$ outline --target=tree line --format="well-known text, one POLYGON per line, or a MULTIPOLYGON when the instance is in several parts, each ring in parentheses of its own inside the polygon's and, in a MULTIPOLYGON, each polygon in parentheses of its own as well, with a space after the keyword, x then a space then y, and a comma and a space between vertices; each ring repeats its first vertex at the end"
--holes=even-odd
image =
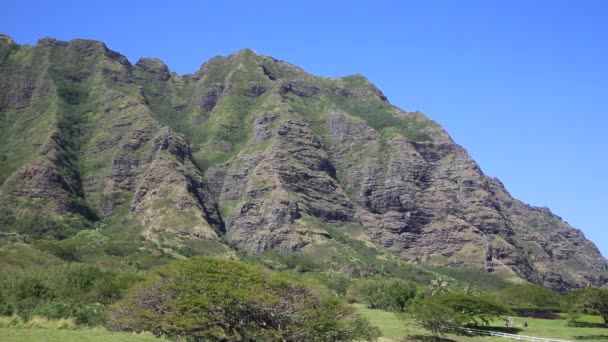
POLYGON ((132 267, 109 269, 92 264, 64 263, 44 269, 36 268, 5 270, 0 274, 0 316, 17 317, 11 321, 26 321, 36 317, 55 319, 69 318, 79 325, 105 325, 108 329, 118 331, 148 332, 169 338, 214 341, 249 341, 254 340, 277 341, 330 341, 375 340, 380 334, 379 330, 358 314, 350 303, 361 303, 371 308, 395 312, 398 317, 413 321, 438 335, 450 328, 466 325, 486 325, 498 317, 518 314, 547 316, 566 311, 573 322, 583 313, 598 315, 608 322, 608 289, 589 288, 574 290, 564 296, 537 285, 527 284, 509 286, 494 292, 485 292, 472 285, 461 287, 448 278, 438 277, 425 285, 395 278, 368 278, 352 279, 339 273, 306 272, 295 268, 288 272, 277 272, 261 265, 217 258, 194 257, 173 262, 149 271, 142 271, 132 267))

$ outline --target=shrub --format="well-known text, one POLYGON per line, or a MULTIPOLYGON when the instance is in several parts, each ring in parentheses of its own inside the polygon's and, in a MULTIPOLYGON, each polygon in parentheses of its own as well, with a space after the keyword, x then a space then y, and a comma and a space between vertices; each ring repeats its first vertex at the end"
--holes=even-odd
POLYGON ((52 319, 60 319, 64 318, 71 319, 77 324, 82 325, 94 326, 103 324, 104 314, 104 308, 100 306, 74 303, 65 303, 50 303, 38 306, 31 311, 31 315, 43 316, 52 319))
POLYGON ((65 261, 77 261, 81 258, 78 253, 78 249, 76 245, 72 243, 65 243, 66 240, 60 242, 56 241, 47 241, 43 240, 36 243, 36 247, 40 250, 51 254, 65 261))
POLYGON ((76 329, 76 322, 71 318, 62 318, 53 322, 55 326, 56 329, 67 330, 72 330, 76 329))
POLYGON ((30 267, 20 270, 6 271, 0 279, 0 308, 5 315, 17 314, 26 320, 34 316, 43 316, 50 319, 73 318, 77 324, 98 325, 103 322, 107 306, 117 301, 127 289, 141 279, 138 274, 125 271, 108 270, 95 265, 75 264, 59 265, 44 270, 36 267, 30 267))
POLYGON ((34 328, 43 329, 55 329, 72 330, 76 328, 76 324, 74 319, 68 318, 63 318, 55 320, 49 319, 47 317, 35 315, 25 322, 23 320, 20 316, 16 315, 10 316, 0 316, 0 328, 6 328, 10 327, 17 328, 25 328, 30 329, 34 328))
POLYGON ((28 321, 23 324, 23 327, 28 329, 43 328, 49 328, 52 326, 51 325, 48 319, 44 317, 36 316, 32 316, 28 321))
POLYGON ((520 285, 512 285, 497 292, 497 299, 502 303, 510 307, 524 307, 529 308, 536 307, 553 308, 561 306, 561 298, 559 294, 549 289, 547 289, 538 285, 530 284, 522 284, 520 285))
POLYGON ((355 282, 353 286, 353 290, 358 301, 365 303, 372 309, 381 309, 400 312, 404 312, 407 306, 417 295, 417 290, 415 285, 406 281, 394 279, 364 279, 355 282))
POLYGON ((0 316, 0 326, 1 328, 14 327, 21 327, 23 323, 23 321, 20 316, 14 314, 10 316, 0 316))
MULTIPOLYGON (((301 253, 288 251, 268 251, 264 253, 259 261, 260 262, 266 266, 271 268, 280 270, 285 268, 289 269, 293 269, 301 273, 313 271, 320 269, 320 265, 315 262, 310 256, 301 253)), ((253 261, 258 261, 254 259, 253 261)))
POLYGON ((125 256, 130 255, 136 253, 138 249, 133 243, 126 241, 108 241, 104 247, 104 252, 109 255, 118 256, 125 256))
POLYGON ((341 299, 321 295, 314 290, 298 283, 284 275, 260 267, 222 259, 196 257, 191 259, 174 262, 160 268, 142 284, 129 292, 125 298, 113 306, 107 321, 107 327, 112 330, 141 332, 150 331, 156 335, 177 336, 181 338, 202 339, 213 341, 228 340, 234 341, 251 340, 278 341, 286 340, 341 341, 357 339, 364 340, 374 339, 380 334, 341 299))

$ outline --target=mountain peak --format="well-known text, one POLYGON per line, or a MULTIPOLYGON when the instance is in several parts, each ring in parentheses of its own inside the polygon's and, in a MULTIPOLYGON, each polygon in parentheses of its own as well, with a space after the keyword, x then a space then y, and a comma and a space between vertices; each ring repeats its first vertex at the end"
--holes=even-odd
POLYGON ((49 47, 56 46, 67 46, 76 48, 90 53, 99 52, 104 52, 108 51, 106 44, 100 41, 88 39, 84 39, 78 38, 67 41, 58 40, 53 38, 46 37, 38 40, 37 45, 42 47, 49 46, 49 47))
POLYGON ((14 41, 12 37, 8 35, 0 33, 0 42, 4 43, 8 43, 9 44, 14 43, 14 41))
POLYGON ((162 81, 168 80, 171 76, 170 72, 168 68, 162 60, 155 58, 144 57, 139 59, 135 64, 135 66, 141 68, 147 72, 153 74, 157 75, 158 79, 162 81))
POLYGON ((243 48, 232 54, 229 56, 240 57, 251 57, 258 56, 258 55, 253 49, 247 48, 243 48))

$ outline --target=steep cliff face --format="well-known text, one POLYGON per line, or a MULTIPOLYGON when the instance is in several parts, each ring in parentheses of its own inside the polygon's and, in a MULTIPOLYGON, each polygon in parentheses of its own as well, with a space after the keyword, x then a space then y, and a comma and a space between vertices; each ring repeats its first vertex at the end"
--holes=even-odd
POLYGON ((203 237, 218 240, 224 229, 216 204, 210 196, 201 172, 194 166, 189 146, 176 132, 158 123, 139 86, 134 83, 134 67, 122 56, 107 49, 103 43, 83 40, 63 42, 45 38, 34 47, 11 45, 11 51, 2 62, 2 80, 9 80, 3 88, 9 89, 2 104, 2 137, 0 177, 1 205, 9 218, 3 226, 32 234, 62 238, 80 229, 89 228, 106 217, 127 213, 141 222, 141 234, 154 243, 159 244, 158 237, 163 235, 164 248, 178 247, 183 240, 203 237), (33 215, 41 218, 33 223, 26 219, 33 215))
POLYGON ((475 266, 559 289, 590 283, 598 285, 608 283, 608 264, 590 240, 545 209, 530 207, 512 198, 498 180, 487 177, 462 147, 455 144, 444 130, 421 113, 403 111, 389 104, 385 96, 364 77, 317 78, 290 64, 244 50, 227 57, 214 57, 192 75, 177 76, 158 59, 143 58, 134 65, 99 42, 80 40, 62 42, 44 38, 35 47, 19 46, 5 37, 0 40, 0 133, 0 202, 2 211, 13 219, 0 222, 4 231, 21 229, 23 233, 53 235, 58 224, 64 231, 58 238, 107 220, 134 220, 144 242, 178 256, 180 246, 199 241, 226 241, 239 250, 257 253, 270 249, 313 252, 335 240, 328 228, 364 232, 355 237, 411 261, 444 266, 475 266), (23 217, 34 214, 53 222, 38 231, 23 217))

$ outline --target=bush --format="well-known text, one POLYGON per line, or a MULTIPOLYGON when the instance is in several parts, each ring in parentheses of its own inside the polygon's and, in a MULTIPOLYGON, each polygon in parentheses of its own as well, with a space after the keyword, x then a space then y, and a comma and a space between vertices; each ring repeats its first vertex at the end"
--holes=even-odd
POLYGON ((276 268, 276 265, 267 265, 267 263, 271 263, 276 262, 282 265, 289 269, 293 269, 301 273, 319 270, 320 266, 309 256, 301 253, 296 252, 284 251, 268 251, 263 254, 263 259, 260 261, 264 264, 272 268, 276 268))
POLYGON ((540 286, 531 284, 525 284, 521 285, 512 285, 497 292, 497 299, 502 303, 510 307, 520 307, 530 308, 535 307, 542 308, 555 308, 561 306, 561 297, 558 293, 540 286))
POLYGON ((8 316, 12 314, 13 310, 12 306, 9 302, 9 300, 6 296, 4 292, 0 290, 0 316, 8 316))
POLYGON ((367 303, 368 307, 372 309, 381 309, 399 312, 404 312, 407 306, 417 295, 417 290, 415 285, 406 281, 394 279, 365 279, 354 282, 352 291, 359 302, 367 303))
POLYGON ((118 300, 127 289, 140 280, 140 276, 132 272, 108 270, 94 265, 75 264, 60 265, 45 269, 30 267, 20 270, 5 272, 0 280, 0 308, 4 315, 17 314, 26 320, 34 316, 43 316, 51 319, 72 318, 79 324, 94 325, 100 325, 104 318, 106 307, 118 300))
POLYGON ((65 330, 72 330, 76 329, 76 322, 72 319, 66 318, 62 318, 53 322, 55 326, 56 329, 65 330))
POLYGON ((43 241, 45 240, 37 242, 37 248, 41 250, 49 253, 65 261, 79 261, 80 259, 79 250, 78 245, 71 240, 55 241, 43 241))
POLYGON ((23 324, 23 327, 27 329, 45 328, 49 328, 50 324, 48 319, 44 317, 36 316, 32 316, 28 321, 23 324))
POLYGON ((80 325, 95 326, 103 324, 105 316, 103 307, 93 304, 63 303, 50 303, 38 306, 31 311, 31 315, 36 316, 42 316, 51 319, 60 319, 64 318, 72 320, 76 324, 80 325))
POLYGON ((23 321, 20 316, 14 314, 10 316, 0 316, 0 328, 17 327, 21 327, 23 323, 23 321))
POLYGON ((379 334, 378 330, 356 314, 354 309, 338 298, 324 296, 315 290, 302 285, 284 275, 260 267, 222 259, 196 257, 191 259, 174 262, 160 268, 142 284, 129 292, 125 298, 113 306, 107 321, 107 327, 112 330, 141 332, 148 331, 160 335, 215 341, 229 340, 233 341, 254 340, 274 341, 291 340, 325 341, 368 340, 375 339, 379 334))
POLYGON ((72 330, 76 328, 76 324, 73 319, 64 318, 56 320, 52 320, 42 316, 35 316, 31 317, 28 321, 24 322, 20 316, 16 315, 10 316, 0 316, 0 328, 24 328, 31 329, 35 328, 40 329, 55 329, 72 330))
POLYGON ((125 256, 129 255, 134 254, 139 250, 132 242, 124 241, 108 241, 104 246, 104 252, 109 255, 116 256, 125 256))

